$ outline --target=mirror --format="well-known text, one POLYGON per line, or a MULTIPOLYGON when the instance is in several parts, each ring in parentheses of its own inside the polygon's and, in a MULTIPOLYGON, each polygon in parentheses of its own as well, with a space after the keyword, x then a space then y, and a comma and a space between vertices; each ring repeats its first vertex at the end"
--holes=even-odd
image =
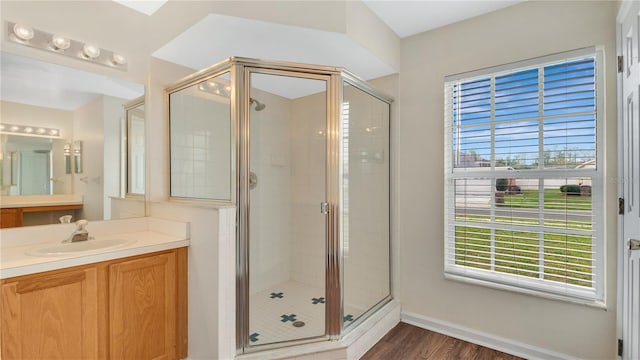
POLYGON ((75 69, 1 51, 0 134, 0 197, 3 207, 27 207, 37 199, 42 203, 64 204, 65 202, 81 204, 77 210, 48 214, 24 213, 24 225, 35 225, 57 222, 60 215, 73 215, 72 221, 82 218, 92 220, 144 216, 144 111, 137 113, 133 125, 136 141, 134 145, 138 163, 133 176, 126 175, 128 167, 123 162, 124 124, 129 125, 125 105, 144 95, 144 86, 112 77, 75 69), (129 176, 137 182, 134 192, 139 196, 135 199, 128 199, 123 196, 130 188, 120 180, 129 176))
POLYGON ((3 154, 7 154, 7 161, 2 162, 2 174, 1 185, 7 195, 34 195, 69 192, 71 189, 64 185, 70 182, 65 180, 64 158, 54 158, 53 153, 60 153, 65 146, 64 140, 6 134, 1 134, 0 139, 3 154))
POLYGON ((126 115, 126 156, 124 160, 126 165, 126 174, 127 174, 125 187, 127 197, 143 197, 145 192, 145 122, 144 99, 141 97, 125 105, 126 115))
POLYGON ((74 173, 77 174, 81 174, 82 172, 82 142, 80 141, 74 141, 73 144, 73 155, 74 173))

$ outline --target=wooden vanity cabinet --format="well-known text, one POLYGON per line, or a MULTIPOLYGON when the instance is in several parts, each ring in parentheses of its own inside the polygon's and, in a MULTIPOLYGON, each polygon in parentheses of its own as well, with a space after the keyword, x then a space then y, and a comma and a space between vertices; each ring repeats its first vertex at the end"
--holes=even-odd
POLYGON ((1 325, 1 359, 168 359, 179 359, 187 357, 187 248, 170 250, 65 269, 23 276, 2 280, 1 325))
POLYGON ((0 208, 0 228, 4 228, 21 227, 23 226, 23 214, 21 208, 0 208))
POLYGON ((94 268, 78 268, 70 271, 46 273, 2 281, 2 359, 98 359, 98 269, 94 268))

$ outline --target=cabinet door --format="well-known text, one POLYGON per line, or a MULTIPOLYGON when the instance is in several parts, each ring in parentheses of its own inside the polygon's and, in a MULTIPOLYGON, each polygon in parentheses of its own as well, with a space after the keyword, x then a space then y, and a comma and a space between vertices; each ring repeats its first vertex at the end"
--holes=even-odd
POLYGON ((23 216, 21 208, 4 208, 0 210, 0 228, 4 228, 19 227, 23 226, 23 216))
POLYGON ((42 275, 28 276, 2 284, 2 359, 96 359, 98 355, 98 297, 97 268, 87 268, 78 270, 42 275))
POLYGON ((109 265, 110 283, 109 297, 110 301, 110 357, 114 359, 133 359, 137 360, 160 359, 176 359, 176 256, 174 252, 140 258, 109 265))

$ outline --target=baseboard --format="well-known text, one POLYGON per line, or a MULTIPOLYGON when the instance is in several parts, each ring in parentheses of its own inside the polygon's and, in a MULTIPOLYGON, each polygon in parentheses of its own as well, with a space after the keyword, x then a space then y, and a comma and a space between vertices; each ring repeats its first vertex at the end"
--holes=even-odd
POLYGON ((486 347, 516 356, 532 360, 556 360, 577 359, 568 355, 508 339, 439 320, 430 318, 410 312, 401 311, 401 321, 416 326, 429 330, 486 347))

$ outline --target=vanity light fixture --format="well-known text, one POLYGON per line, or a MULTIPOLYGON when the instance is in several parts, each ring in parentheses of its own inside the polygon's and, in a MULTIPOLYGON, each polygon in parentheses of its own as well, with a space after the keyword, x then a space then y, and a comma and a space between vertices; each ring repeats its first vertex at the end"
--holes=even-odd
POLYGON ((60 130, 55 128, 42 127, 36 126, 25 125, 5 124, 0 124, 0 134, 8 134, 26 136, 30 136, 50 138, 60 138, 60 130))
POLYGON ((100 48, 94 45, 90 44, 85 44, 83 47, 83 55, 90 59, 95 59, 99 57, 101 52, 100 48))
POLYGON ((15 23, 17 24, 13 24, 12 30, 16 37, 21 40, 23 41, 27 41, 32 40, 35 34, 34 29, 29 26, 22 24, 15 23))
POLYGON ((126 57, 119 53, 99 47, 97 45, 76 40, 57 34, 48 33, 48 32, 33 28, 27 25, 11 22, 6 22, 7 36, 7 40, 11 42, 47 51, 109 67, 125 71, 127 70, 127 61, 126 57))
POLYGON ((120 54, 116 53, 114 53, 112 57, 112 59, 113 63, 119 65, 123 65, 127 64, 127 60, 126 57, 120 54))
POLYGON ((51 42, 52 46, 53 46, 54 50, 62 51, 66 50, 70 47, 71 43, 71 39, 58 35, 53 35, 51 42))

